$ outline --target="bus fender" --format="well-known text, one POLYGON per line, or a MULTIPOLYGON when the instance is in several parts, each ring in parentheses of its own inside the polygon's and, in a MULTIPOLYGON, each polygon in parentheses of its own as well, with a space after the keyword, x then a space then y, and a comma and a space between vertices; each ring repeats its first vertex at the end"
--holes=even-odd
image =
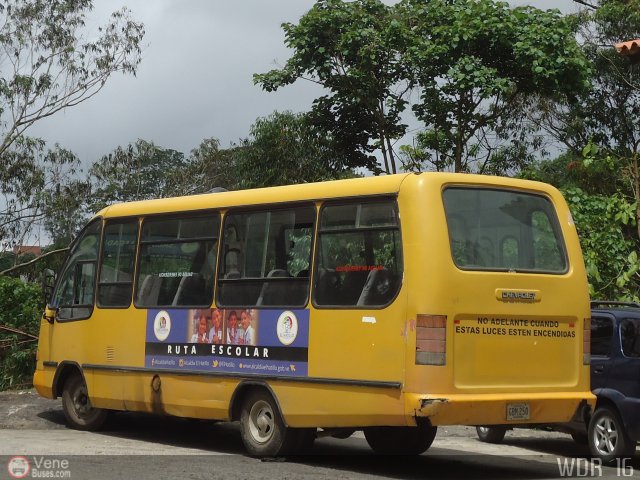
POLYGON ((59 363, 54 376, 52 384, 52 391, 54 399, 62 395, 62 391, 65 383, 68 378, 75 373, 80 374, 86 386, 86 381, 83 370, 77 362, 65 360, 59 363))
POLYGON ((286 428, 288 424, 282 410, 279 400, 277 396, 268 382, 261 380, 252 380, 243 380, 237 385, 230 399, 228 416, 231 421, 235 421, 240 419, 242 400, 243 397, 246 392, 253 388, 263 388, 267 390, 274 400, 277 408, 286 428))

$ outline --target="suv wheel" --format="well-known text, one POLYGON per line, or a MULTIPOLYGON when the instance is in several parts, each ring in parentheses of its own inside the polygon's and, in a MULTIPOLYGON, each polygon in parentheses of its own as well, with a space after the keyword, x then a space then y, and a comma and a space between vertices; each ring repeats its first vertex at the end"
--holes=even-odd
POLYGON ((476 429, 479 440, 486 443, 490 443, 497 444, 501 443, 505 436, 507 429, 506 427, 492 426, 477 426, 476 429))
POLYGON ((635 449, 635 443, 631 441, 627 434, 617 411, 612 407, 605 405, 597 409, 592 418, 589 424, 588 433, 589 447, 592 455, 601 459, 605 463, 609 463, 618 457, 634 455, 635 449))

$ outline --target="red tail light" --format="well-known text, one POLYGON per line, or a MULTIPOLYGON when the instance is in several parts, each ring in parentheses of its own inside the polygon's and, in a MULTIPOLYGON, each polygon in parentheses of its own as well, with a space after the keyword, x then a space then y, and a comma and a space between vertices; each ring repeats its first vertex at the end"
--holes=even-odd
POLYGON ((416 364, 425 365, 446 365, 446 325, 447 317, 443 315, 432 315, 420 314, 417 316, 416 329, 416 364))

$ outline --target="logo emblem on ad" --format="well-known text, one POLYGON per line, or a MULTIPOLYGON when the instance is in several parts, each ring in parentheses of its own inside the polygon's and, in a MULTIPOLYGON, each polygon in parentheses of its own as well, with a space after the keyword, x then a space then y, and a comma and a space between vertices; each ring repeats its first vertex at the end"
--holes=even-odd
POLYGON ((298 331, 298 321, 294 313, 290 311, 284 311, 279 317, 277 322, 276 331, 279 341, 284 345, 291 345, 296 339, 298 331))
POLYGON ((168 312, 163 310, 159 312, 155 317, 154 322, 154 332, 155 336, 159 341, 163 341, 167 339, 170 333, 171 329, 171 320, 168 312))

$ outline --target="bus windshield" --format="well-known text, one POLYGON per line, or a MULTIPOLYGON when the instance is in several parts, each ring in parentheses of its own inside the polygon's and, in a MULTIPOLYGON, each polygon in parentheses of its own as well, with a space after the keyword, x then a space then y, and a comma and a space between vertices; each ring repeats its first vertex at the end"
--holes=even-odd
POLYGON ((550 201, 543 196, 514 191, 467 187, 449 187, 444 190, 443 196, 450 240, 451 254, 456 265, 461 269, 472 270, 522 271, 559 274, 567 271, 567 261, 564 244, 555 211, 550 201))

